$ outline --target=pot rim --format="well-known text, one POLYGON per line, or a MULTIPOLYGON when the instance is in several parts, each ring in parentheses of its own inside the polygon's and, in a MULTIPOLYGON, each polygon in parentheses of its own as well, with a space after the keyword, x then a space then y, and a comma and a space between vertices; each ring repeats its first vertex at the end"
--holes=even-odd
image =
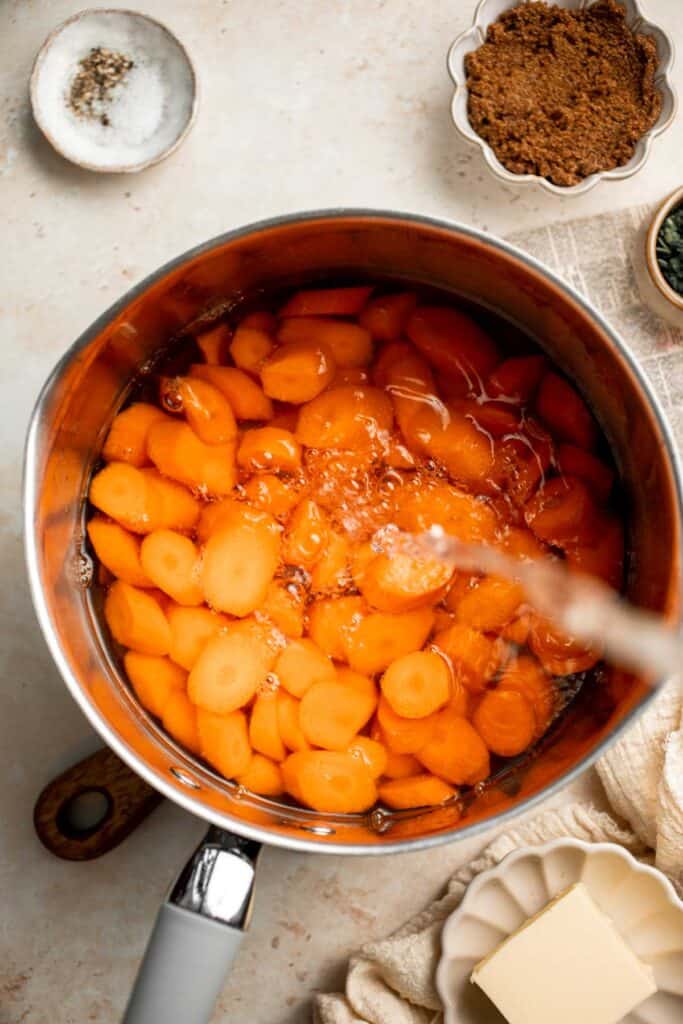
POLYGON ((662 436, 672 473, 679 528, 683 528, 683 472, 674 439, 659 399, 633 353, 596 308, 569 284, 533 256, 502 239, 456 221, 397 210, 341 207, 302 211, 260 220, 218 235, 174 257, 130 289, 94 321, 61 356, 40 391, 30 418, 24 454, 22 487, 24 552, 32 600, 40 628, 52 657, 71 694, 94 729, 114 752, 152 787, 196 817, 255 841, 299 852, 372 856, 429 849, 446 843, 479 835, 503 824, 536 807, 575 780, 612 745, 654 699, 659 687, 654 687, 597 746, 562 775, 519 804, 488 817, 442 833, 379 843, 338 843, 282 835, 203 806, 198 812, 194 795, 180 791, 169 780, 153 771, 115 732, 107 720, 88 700, 80 683, 71 670, 57 640, 42 589, 34 530, 34 511, 40 489, 35 477, 37 444, 43 408, 53 386, 65 368, 119 313, 160 279, 192 259, 216 247, 257 232, 308 221, 351 219, 399 221, 462 234, 516 259, 563 291, 604 333, 623 358, 647 400, 662 436))

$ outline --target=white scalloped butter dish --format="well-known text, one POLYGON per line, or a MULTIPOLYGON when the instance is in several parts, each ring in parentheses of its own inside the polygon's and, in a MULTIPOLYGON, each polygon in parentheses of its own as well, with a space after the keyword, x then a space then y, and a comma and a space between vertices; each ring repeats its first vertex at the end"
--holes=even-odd
MULTIPOLYGON (((491 147, 474 131, 468 116, 468 93, 466 81, 465 56, 484 43, 488 27, 506 11, 520 5, 520 0, 479 0, 472 26, 456 38, 449 50, 447 60, 448 69, 455 87, 451 105, 452 117, 456 128, 467 141, 479 147, 491 172, 506 184, 519 185, 534 183, 554 194, 565 196, 579 195, 587 192, 601 180, 618 180, 630 177, 643 167, 650 153, 652 140, 663 132, 673 121, 677 107, 676 96, 669 76, 674 60, 674 42, 664 30, 647 19, 641 10, 637 0, 618 0, 626 11, 626 21, 631 30, 654 36, 659 57, 655 83, 662 96, 662 107, 658 120, 638 141, 632 158, 623 166, 590 175, 574 186, 559 186, 538 175, 513 173, 500 162, 491 147)), ((569 9, 584 9, 596 0, 551 0, 558 6, 569 9)))
POLYGON ((469 887, 460 906, 447 918, 442 935, 442 954, 436 975, 437 987, 445 1009, 445 1024, 503 1024, 504 1018, 470 978, 474 966, 523 923, 569 886, 581 880, 600 909, 608 915, 634 953, 652 967, 659 990, 623 1019, 623 1024, 679 1024, 683 1019, 683 904, 664 874, 637 861, 625 849, 613 844, 592 844, 572 839, 560 839, 541 846, 515 851, 494 868, 479 875, 469 887))

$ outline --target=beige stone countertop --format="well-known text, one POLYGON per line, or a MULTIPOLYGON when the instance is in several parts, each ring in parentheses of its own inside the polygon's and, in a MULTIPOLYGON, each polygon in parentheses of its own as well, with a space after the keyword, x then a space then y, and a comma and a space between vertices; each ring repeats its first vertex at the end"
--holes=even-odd
MULTIPOLYGON (((48 778, 100 745, 58 677, 35 623, 24 575, 20 535, 20 469, 24 432, 34 399, 49 370, 75 337, 126 289, 169 258, 219 232, 259 218, 296 210, 346 205, 394 208, 458 219, 499 234, 657 199, 681 184, 683 139, 680 119, 655 145, 645 170, 627 182, 602 184, 585 197, 560 199, 533 189, 504 188, 488 174, 479 152, 459 140, 450 123, 445 53, 453 37, 471 22, 474 0, 185 0, 149 0, 141 8, 173 28, 194 56, 202 85, 198 123, 182 148, 166 162, 136 176, 95 175, 65 163, 45 142, 30 119, 27 82, 34 56, 49 30, 80 7, 66 0, 6 0, 0 7, 0 309, 4 384, 0 456, 0 617, 2 786, 0 790, 0 1024, 114 1024, 118 1021, 159 902, 182 861, 202 833, 202 824, 166 802, 123 845, 98 862, 68 864, 50 857, 34 838, 31 816, 34 798, 48 778)), ((450 871, 482 845, 476 840, 425 853, 361 860, 266 851, 261 860, 253 924, 215 1015, 215 1023, 296 1024, 309 1019, 309 993, 340 984, 344 959, 359 943, 390 930, 437 892, 450 871)), ((645 13, 683 41, 683 4, 678 0, 641 0, 645 13)), ((587 793, 601 797, 590 774, 552 802, 587 793)), ((683 93, 683 63, 673 77, 683 93)))

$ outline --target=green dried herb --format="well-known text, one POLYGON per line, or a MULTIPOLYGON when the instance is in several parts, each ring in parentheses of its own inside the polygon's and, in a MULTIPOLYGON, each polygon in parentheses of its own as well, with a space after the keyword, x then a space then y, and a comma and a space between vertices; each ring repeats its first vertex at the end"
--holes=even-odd
POLYGON ((679 294, 683 295, 683 204, 669 214, 663 222, 657 237, 656 248, 656 256, 659 267, 668 284, 679 294))

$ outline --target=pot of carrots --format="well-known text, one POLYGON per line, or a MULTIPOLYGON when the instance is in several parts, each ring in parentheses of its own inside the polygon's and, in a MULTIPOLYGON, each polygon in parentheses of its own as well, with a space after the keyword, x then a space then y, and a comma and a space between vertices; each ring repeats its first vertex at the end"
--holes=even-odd
POLYGON ((193 857, 160 915, 125 1020, 206 1021, 248 912, 258 843, 314 852, 388 854, 457 840, 527 809, 584 770, 645 706, 651 693, 646 681, 610 665, 534 611, 516 580, 454 570, 423 553, 387 546, 386 539, 439 527, 464 541, 498 546, 513 558, 562 561, 569 572, 591 573, 672 622, 679 616, 680 477, 671 436, 654 394, 625 345, 587 302, 533 259, 473 229, 421 217, 370 211, 332 211, 281 218, 221 235, 162 267, 99 318, 61 359, 38 400, 26 444, 25 527, 28 568, 37 615, 53 656, 73 696, 127 771, 212 825, 206 842, 193 857))

